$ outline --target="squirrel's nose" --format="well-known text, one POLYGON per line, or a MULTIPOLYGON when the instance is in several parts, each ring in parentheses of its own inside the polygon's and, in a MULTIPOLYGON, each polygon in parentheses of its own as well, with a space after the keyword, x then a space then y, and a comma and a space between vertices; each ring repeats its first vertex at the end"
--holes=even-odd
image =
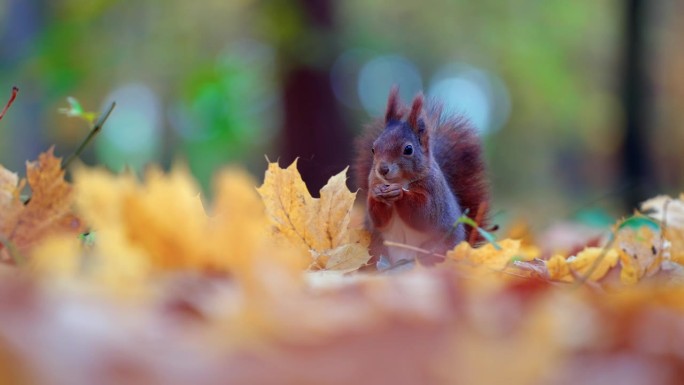
POLYGON ((379 172, 382 176, 386 176, 389 172, 390 169, 388 165, 381 165, 379 168, 379 172))

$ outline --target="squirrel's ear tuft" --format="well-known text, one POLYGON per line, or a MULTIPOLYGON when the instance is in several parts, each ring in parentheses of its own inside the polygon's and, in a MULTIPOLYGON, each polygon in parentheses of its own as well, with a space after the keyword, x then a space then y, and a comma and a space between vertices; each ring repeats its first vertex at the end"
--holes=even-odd
POLYGON ((399 120, 401 117, 400 111, 400 107, 398 104, 398 95, 399 89, 397 85, 392 87, 389 95, 385 117, 385 124, 393 120, 399 120))
POLYGON ((414 99, 412 103, 411 110, 408 119, 409 126, 417 132, 421 127, 419 127, 419 120, 421 117, 422 110, 424 102, 424 98, 421 92, 414 99))

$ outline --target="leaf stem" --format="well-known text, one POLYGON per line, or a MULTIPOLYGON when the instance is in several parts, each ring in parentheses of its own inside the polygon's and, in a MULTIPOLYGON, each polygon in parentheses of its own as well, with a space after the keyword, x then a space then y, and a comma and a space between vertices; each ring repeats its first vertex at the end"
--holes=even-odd
POLYGON ((424 254, 429 255, 440 257, 445 259, 448 258, 444 255, 432 252, 426 249, 421 248, 401 243, 389 241, 385 241, 382 243, 386 246, 396 247, 405 249, 417 252, 424 254))
POLYGON ((476 221, 469 217, 464 213, 459 217, 454 226, 454 227, 461 223, 465 224, 470 226, 476 231, 488 242, 493 245, 496 250, 502 250, 502 248, 496 241, 492 234, 484 230, 480 227, 476 221))
POLYGON ((595 259, 590 267, 584 275, 576 277, 574 271, 572 274, 575 279, 575 283, 574 288, 580 287, 586 283, 591 282, 589 279, 596 269, 598 268, 602 261, 606 256, 610 249, 616 241, 616 234, 611 234, 611 235, 608 241, 597 258, 595 259))
POLYGON ((13 103, 17 96, 19 89, 15 86, 12 87, 12 92, 9 100, 0 114, 0 120, 2 119, 7 111, 13 103))
POLYGON ((75 158, 79 156, 92 139, 100 132, 104 124, 115 107, 117 102, 112 102, 108 109, 102 114, 100 116, 94 125, 89 133, 76 150, 63 161, 62 168, 66 169, 75 158))

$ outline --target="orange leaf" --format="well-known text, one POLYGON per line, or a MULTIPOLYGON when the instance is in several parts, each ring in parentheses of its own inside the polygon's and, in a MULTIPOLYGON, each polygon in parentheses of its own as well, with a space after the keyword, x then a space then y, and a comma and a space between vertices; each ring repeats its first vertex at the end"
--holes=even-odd
POLYGON ((13 243, 22 254, 28 253, 33 246, 48 235, 58 233, 68 233, 77 234, 83 231, 83 226, 80 220, 72 213, 72 186, 64 180, 64 172, 61 167, 61 159, 54 156, 53 152, 54 148, 50 148, 47 152, 40 154, 38 160, 33 162, 27 162, 27 175, 28 183, 32 191, 32 196, 28 203, 24 205, 19 199, 19 192, 23 184, 16 181, 16 175, 13 179, 10 174, 2 168, 0 185, 2 214, 0 214, 0 234, 13 243))

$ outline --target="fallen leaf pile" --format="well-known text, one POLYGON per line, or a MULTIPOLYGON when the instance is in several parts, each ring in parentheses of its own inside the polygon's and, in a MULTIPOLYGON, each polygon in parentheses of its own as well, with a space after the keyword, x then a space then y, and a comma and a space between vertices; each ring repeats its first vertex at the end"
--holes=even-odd
POLYGON ((530 262, 526 261, 515 262, 516 266, 534 272, 551 281, 570 282, 587 281, 601 283, 605 286, 622 285, 633 285, 644 281, 657 280, 660 284, 684 280, 683 260, 684 242, 684 206, 684 193, 678 200, 663 195, 642 203, 641 211, 617 223, 612 230, 604 247, 588 247, 574 255, 568 256, 557 254, 544 261, 538 260, 530 262))
POLYGON ((0 265, 0 382, 15 384, 409 384, 679 384, 684 376, 684 271, 684 198, 657 197, 644 203, 639 211, 608 228, 598 247, 590 242, 573 253, 536 247, 533 236, 500 239, 475 248, 463 242, 447 253, 445 262, 432 267, 416 266, 378 273, 369 271, 368 234, 353 225, 355 194, 345 186, 346 170, 332 177, 316 199, 310 195, 294 164, 284 169, 271 162, 261 187, 241 169, 227 169, 216 175, 212 202, 204 199, 188 170, 179 164, 167 173, 152 167, 141 177, 82 167, 73 169, 73 185, 67 182, 52 149, 27 165, 27 182, 0 166, 0 250, 5 264, 0 265), (30 199, 23 190, 25 183, 30 189, 30 199))

